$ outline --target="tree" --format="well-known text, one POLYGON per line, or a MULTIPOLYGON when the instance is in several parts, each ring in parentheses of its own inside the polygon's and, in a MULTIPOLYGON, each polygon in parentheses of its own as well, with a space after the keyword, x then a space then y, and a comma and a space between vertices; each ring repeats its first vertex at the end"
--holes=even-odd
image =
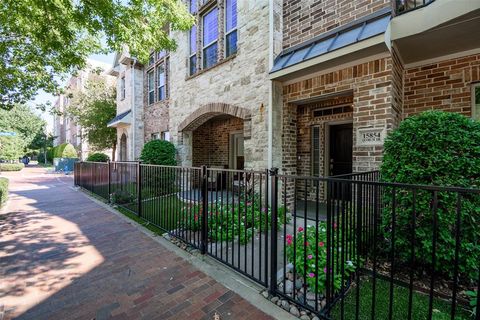
POLYGON ((10 161, 17 160, 23 155, 24 148, 24 144, 21 138, 17 136, 8 137, 6 136, 0 136, 0 160, 6 160, 10 161))
POLYGON ((62 1, 52 0, 33 1, 27 0, 1 0, 0 5, 0 108, 11 109, 15 103, 23 103, 33 98, 38 90, 42 89, 50 93, 58 93, 58 77, 84 68, 88 56, 93 53, 102 53, 108 50, 119 51, 126 45, 130 53, 135 56, 142 62, 146 62, 151 49, 158 51, 162 49, 173 50, 176 46, 174 40, 169 37, 168 29, 177 30, 188 30, 195 20, 189 13, 182 0, 137 0, 133 1, 95 0, 62 1), (102 42, 106 44, 106 48, 102 48, 102 42))
POLYGON ((99 74, 99 70, 93 70, 90 74, 86 82, 84 90, 76 90, 69 93, 72 98, 70 106, 66 111, 65 115, 74 119, 82 128, 83 134, 81 138, 82 140, 86 139, 91 147, 95 150, 113 149, 113 155, 115 155, 116 145, 117 140, 115 128, 107 127, 107 123, 116 116, 116 102, 115 87, 107 82, 105 78, 99 74))
POLYGON ((22 149, 27 148, 35 150, 40 149, 36 142, 37 139, 44 135, 46 123, 41 117, 34 113, 30 107, 26 105, 15 105, 12 110, 8 111, 0 108, 0 131, 11 131, 16 132, 19 137, 22 141, 22 149))

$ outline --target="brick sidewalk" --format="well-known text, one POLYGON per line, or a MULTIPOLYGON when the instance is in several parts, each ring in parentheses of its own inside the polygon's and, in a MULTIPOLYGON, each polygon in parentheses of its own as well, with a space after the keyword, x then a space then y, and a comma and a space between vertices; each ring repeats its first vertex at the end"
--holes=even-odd
POLYGON ((272 319, 255 307, 143 233, 127 222, 70 188, 73 179, 64 177, 59 179, 54 175, 44 174, 45 169, 30 167, 19 173, 9 173, 11 193, 8 206, 0 216, 0 320, 3 306, 7 312, 5 318, 32 319, 189 319, 213 319, 216 312, 223 319, 272 319))

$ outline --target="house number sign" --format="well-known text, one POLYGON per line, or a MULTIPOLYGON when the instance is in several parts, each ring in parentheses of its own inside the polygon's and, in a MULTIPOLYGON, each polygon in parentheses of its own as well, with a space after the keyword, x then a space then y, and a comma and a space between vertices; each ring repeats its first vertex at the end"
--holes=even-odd
POLYGON ((384 141, 384 128, 359 128, 357 132, 357 145, 360 146, 367 146, 382 145, 384 141))

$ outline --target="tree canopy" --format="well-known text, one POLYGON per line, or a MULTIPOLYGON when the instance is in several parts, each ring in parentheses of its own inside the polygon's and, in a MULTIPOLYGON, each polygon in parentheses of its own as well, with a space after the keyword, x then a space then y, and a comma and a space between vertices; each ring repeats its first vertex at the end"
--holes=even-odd
POLYGON ((21 142, 21 151, 25 148, 38 149, 37 144, 38 140, 45 140, 44 134, 46 123, 41 117, 34 113, 30 107, 26 105, 16 105, 9 111, 0 108, 0 131, 11 131, 16 132, 21 142))
POLYGON ((54 0, 31 1, 27 0, 1 0, 0 5, 0 108, 11 109, 17 103, 23 103, 33 98, 39 89, 54 94, 58 92, 58 76, 71 73, 84 67, 88 56, 93 53, 104 53, 108 51, 120 51, 126 46, 131 54, 143 62, 147 61, 150 51, 163 49, 172 50, 176 47, 174 40, 170 38, 168 30, 188 30, 192 25, 194 20, 181 0, 137 0, 133 1, 97 0, 60 1, 54 0))
POLYGON ((67 109, 64 116, 71 117, 82 127, 84 136, 80 137, 87 140, 91 148, 99 151, 111 148, 115 151, 116 143, 116 129, 107 127, 107 123, 116 116, 116 101, 115 88, 113 84, 109 84, 105 77, 95 70, 90 73, 85 84, 84 90, 79 89, 69 92, 71 99, 70 105, 67 109))

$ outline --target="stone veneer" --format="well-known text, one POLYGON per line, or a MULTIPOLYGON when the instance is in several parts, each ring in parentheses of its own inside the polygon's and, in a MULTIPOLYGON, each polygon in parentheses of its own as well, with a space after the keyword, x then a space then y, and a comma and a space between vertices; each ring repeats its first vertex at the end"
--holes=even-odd
MULTIPOLYGON (((178 45, 177 50, 170 54, 170 97, 172 102, 169 111, 170 121, 169 125, 172 139, 176 146, 178 151, 179 165, 192 165, 193 143, 193 134, 184 121, 197 110, 203 110, 204 120, 211 120, 216 114, 204 108, 208 105, 217 104, 225 106, 234 106, 245 110, 250 116, 245 123, 245 139, 244 143, 246 167, 264 169, 267 165, 268 122, 267 107, 269 99, 268 60, 268 46, 269 0, 259 0, 257 1, 237 1, 237 12, 238 52, 233 56, 221 61, 215 66, 207 70, 200 71, 197 75, 189 76, 188 71, 189 42, 187 32, 173 32, 173 36, 176 40, 178 45), (186 129, 179 130, 180 123, 186 129)), ((218 0, 219 7, 223 7, 223 0, 218 0)), ((222 48, 222 40, 221 38, 218 46, 222 48)))
POLYGON ((434 109, 461 113, 467 116, 471 116, 471 83, 480 81, 480 54, 476 54, 467 56, 441 61, 407 69, 405 70, 404 87, 404 115, 405 117, 425 111, 434 109))
POLYGON ((286 49, 308 40, 323 33, 375 12, 383 8, 391 6, 391 0, 325 0, 321 1, 315 0, 283 0, 283 21, 284 25, 283 32, 283 48, 286 49))

